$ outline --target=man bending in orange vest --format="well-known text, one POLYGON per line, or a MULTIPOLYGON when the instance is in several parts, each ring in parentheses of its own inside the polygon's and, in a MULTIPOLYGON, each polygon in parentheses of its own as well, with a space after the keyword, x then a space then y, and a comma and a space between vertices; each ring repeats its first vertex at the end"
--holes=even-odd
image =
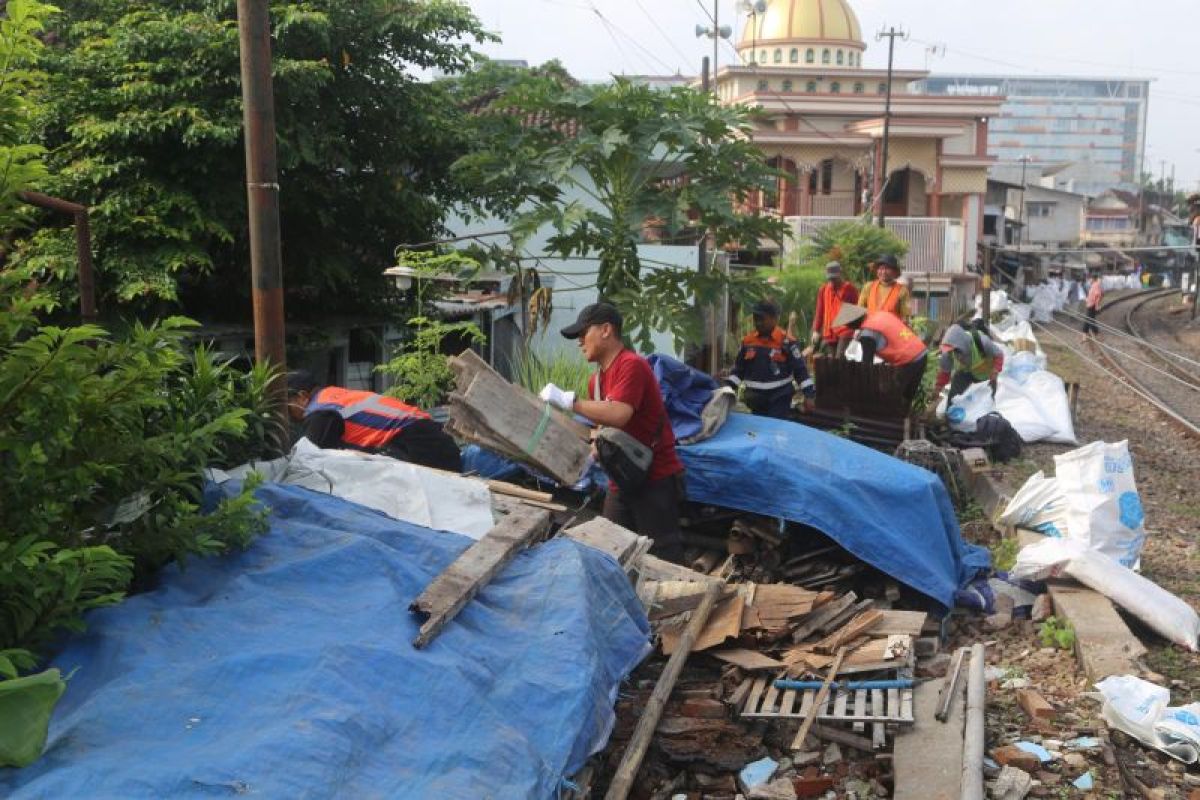
POLYGON ((887 311, 896 315, 906 322, 910 319, 909 294, 907 287, 897 281, 900 271, 896 257, 890 255, 885 255, 875 262, 877 279, 868 283, 860 294, 858 304, 870 311, 887 311))
POLYGON ((872 364, 876 355, 886 364, 898 368, 903 398, 910 407, 924 374, 927 358, 927 349, 920 336, 894 314, 886 311, 868 311, 860 306, 844 305, 835 321, 836 325, 844 326, 855 331, 854 337, 861 343, 863 354, 863 363, 872 364))
POLYGON ((318 387, 312 374, 302 369, 287 373, 288 415, 295 423, 303 423, 303 435, 319 447, 327 449, 350 449, 383 455, 416 464, 456 472, 462 471, 461 454, 453 439, 426 412, 393 398, 371 392, 331 386, 318 387))

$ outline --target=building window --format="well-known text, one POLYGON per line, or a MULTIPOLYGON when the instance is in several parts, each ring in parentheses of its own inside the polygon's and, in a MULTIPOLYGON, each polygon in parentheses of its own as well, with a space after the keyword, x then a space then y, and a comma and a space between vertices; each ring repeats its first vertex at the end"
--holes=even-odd
POLYGON ((805 63, 811 64, 815 63, 815 53, 814 49, 810 48, 806 50, 805 63))
POLYGON ((816 81, 809 81, 806 86, 806 91, 810 93, 816 93, 818 89, 818 85, 816 81))
POLYGON ((782 49, 778 48, 774 50, 774 63, 782 63, 783 58, 782 49))
POLYGON ((831 93, 835 94, 840 93, 840 83, 835 81, 835 82, 831 83, 830 88, 831 93))
POLYGON ((768 81, 764 80, 759 80, 757 84, 757 90, 762 92, 768 91, 769 87, 768 81))
POLYGON ((831 194, 832 190, 833 176, 833 160, 826 160, 821 163, 820 173, 821 193, 827 195, 831 194))
POLYGON ((793 85, 792 80, 784 80, 782 84, 782 91, 787 92, 792 91, 793 85))
POLYGON ((860 82, 856 82, 854 86, 853 90, 855 94, 864 94, 864 84, 860 82))
POLYGON ((1052 218, 1054 215, 1054 209, 1055 203, 1043 201, 1031 201, 1026 204, 1026 213, 1029 218, 1052 218))
POLYGON ((828 49, 824 49, 822 53, 822 64, 829 64, 831 60, 831 51, 828 49))
POLYGON ((798 48, 791 48, 789 56, 789 63, 799 63, 799 52, 798 48))
POLYGON ((836 54, 836 62, 839 66, 844 64, 844 50, 839 49, 836 54))
POLYGON ((764 64, 768 64, 768 53, 764 48, 760 53, 759 63, 764 64))
POLYGON ((887 84, 882 82, 878 84, 877 90, 878 94, 886 94, 887 90, 887 84))

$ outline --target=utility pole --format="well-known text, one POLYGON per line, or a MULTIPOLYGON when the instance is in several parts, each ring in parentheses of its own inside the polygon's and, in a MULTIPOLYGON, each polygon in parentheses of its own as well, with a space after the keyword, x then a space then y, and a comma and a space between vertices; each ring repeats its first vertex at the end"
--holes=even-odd
POLYGON ((282 370, 272 389, 272 395, 281 418, 286 421, 286 385, 282 371, 286 369, 284 308, 279 217, 279 190, 276 154, 276 135, 273 100, 268 0, 237 0, 245 145, 256 360, 282 370))
POLYGON ((1017 244, 1018 263, 1020 262, 1026 223, 1025 213, 1026 191, 1027 187, 1026 178, 1026 170, 1030 157, 1027 155, 1021 157, 1022 168, 1021 179, 1021 194, 1018 219, 1019 225, 1017 244))
POLYGON ((713 52, 711 64, 712 86, 712 92, 717 93, 717 70, 719 50, 719 43, 722 38, 727 39, 731 38, 733 31, 731 25, 722 26, 718 25, 719 13, 719 0, 714 0, 713 13, 709 15, 713 24, 711 28, 699 24, 695 25, 695 34, 697 38, 708 36, 713 40, 713 52))
POLYGON ((895 38, 899 37, 907 40, 908 34, 901 29, 891 27, 876 34, 876 40, 880 41, 885 37, 889 38, 886 94, 885 99, 884 128, 882 142, 882 148, 880 186, 880 193, 876 200, 878 204, 878 227, 885 227, 884 195, 888 179, 888 159, 892 89, 895 38))

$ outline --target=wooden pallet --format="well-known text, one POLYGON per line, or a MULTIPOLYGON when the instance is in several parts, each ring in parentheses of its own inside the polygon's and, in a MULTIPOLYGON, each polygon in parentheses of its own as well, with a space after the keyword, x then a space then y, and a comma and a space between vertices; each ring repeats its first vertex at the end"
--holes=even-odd
MULTIPOLYGON (((877 750, 885 745, 887 727, 913 724, 913 690, 909 688, 880 690, 832 690, 816 718, 819 722, 851 724, 857 731, 867 724, 872 726, 872 743, 877 750)), ((807 716, 815 700, 817 690, 781 690, 774 686, 775 677, 761 677, 753 679, 740 713, 743 718, 760 719, 802 719, 807 716)))

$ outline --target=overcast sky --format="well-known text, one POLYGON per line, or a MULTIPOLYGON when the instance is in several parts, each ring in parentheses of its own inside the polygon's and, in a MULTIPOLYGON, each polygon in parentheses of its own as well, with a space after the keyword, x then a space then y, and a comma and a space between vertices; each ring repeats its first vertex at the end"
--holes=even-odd
MULTIPOLYGON (((959 73, 1042 74, 1152 78, 1145 167, 1157 177, 1163 160, 1168 174, 1175 164, 1177 186, 1194 192, 1200 184, 1200 59, 1193 58, 1200 35, 1200 0, 1007 0, 999 3, 965 0, 851 0, 868 43, 864 66, 886 68, 886 43, 876 43, 873 34, 886 24, 903 26, 911 39, 897 44, 896 66, 959 73), (926 52, 931 45, 944 45, 944 55, 926 52)), ((698 73, 701 56, 712 53, 712 41, 695 37, 696 24, 708 25, 715 0, 466 0, 486 27, 504 40, 481 48, 489 57, 522 59, 534 64, 557 58, 578 78, 597 79, 616 74, 698 73)), ((736 41, 744 17, 735 13, 737 0, 718 0, 720 23, 734 22, 736 41)), ((723 43, 719 52, 722 65, 734 60, 734 49, 723 43)))

